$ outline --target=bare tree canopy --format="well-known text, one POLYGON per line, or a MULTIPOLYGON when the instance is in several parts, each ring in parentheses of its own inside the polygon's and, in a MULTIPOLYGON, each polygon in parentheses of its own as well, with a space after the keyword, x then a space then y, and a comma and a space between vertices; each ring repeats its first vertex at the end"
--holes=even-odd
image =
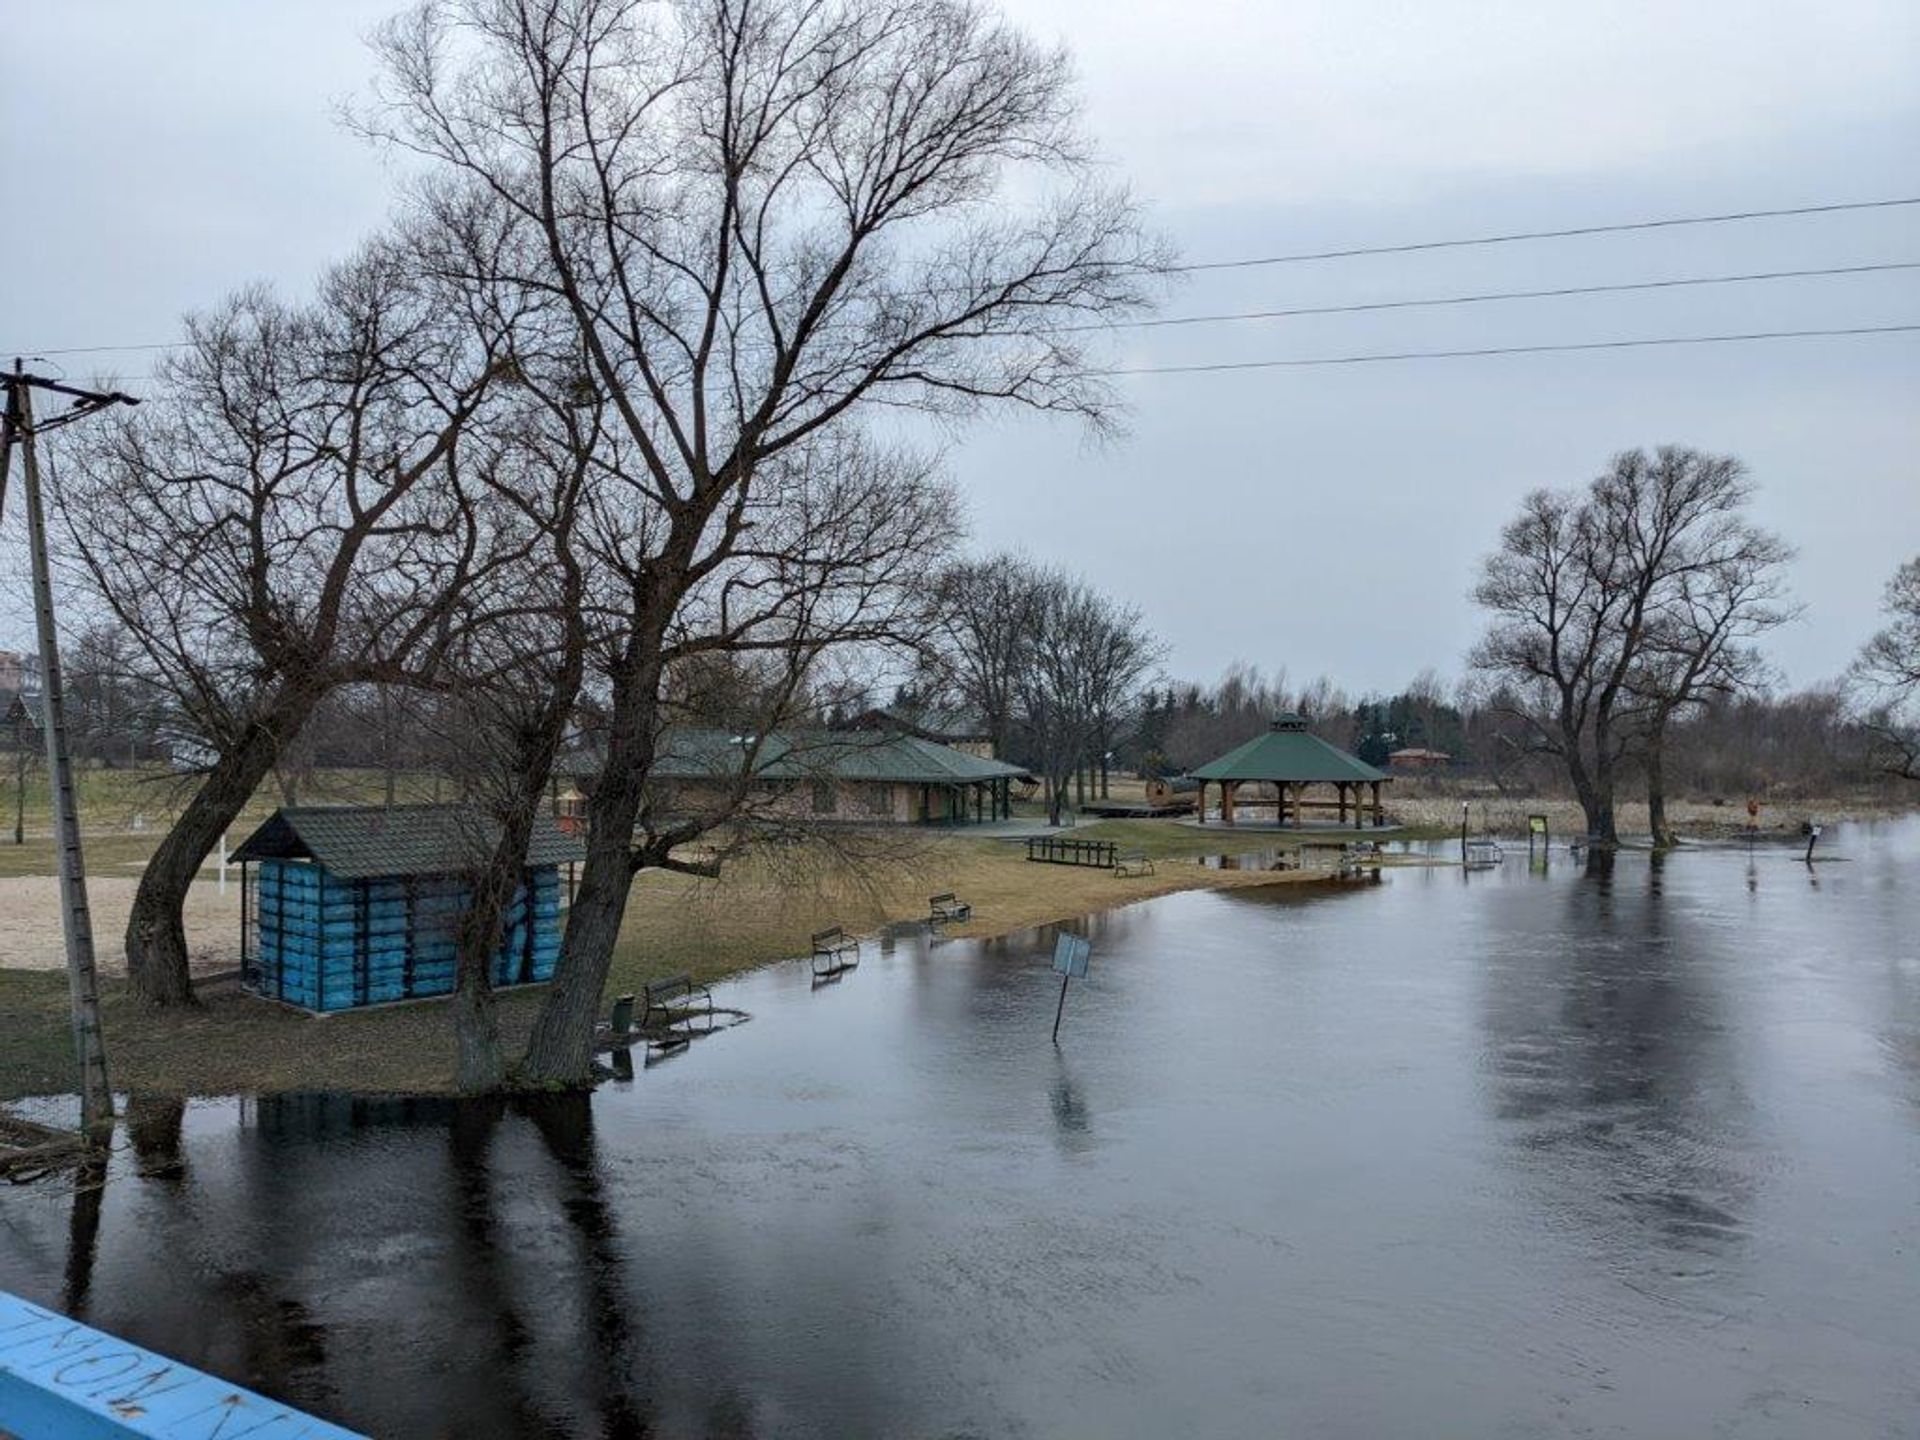
POLYGON ((579 1083, 587 1076, 592 1025, 635 868, 665 857, 673 831, 642 830, 646 783, 667 717, 662 698, 676 656, 733 645, 810 648, 800 615, 773 613, 751 640, 732 602, 753 606, 760 581, 728 579, 785 508, 782 487, 815 468, 813 447, 847 445, 867 415, 896 406, 956 419, 996 402, 1108 421, 1113 400, 1065 320, 1105 318, 1144 305, 1164 261, 1125 195, 1094 180, 1064 61, 965 0, 458 0, 419 5, 379 33, 385 80, 359 122, 369 134, 429 162, 420 197, 445 231, 470 237, 458 252, 478 293, 538 299, 570 331, 578 372, 568 383, 606 398, 612 430, 581 533, 605 571, 590 581, 610 620, 599 660, 607 697, 604 757, 595 781, 584 875, 569 918, 564 960, 537 1025, 527 1067, 535 1081, 579 1083))
POLYGON ((445 290, 425 282, 405 242, 383 239, 328 275, 313 303, 292 306, 259 289, 243 292, 217 312, 188 320, 188 345, 162 363, 160 396, 136 412, 83 432, 67 451, 63 506, 69 539, 94 599, 137 643, 142 677, 167 695, 178 728, 212 761, 195 793, 143 872, 127 935, 128 974, 137 995, 166 1004, 191 998, 180 909, 193 874, 257 787, 295 742, 315 705, 338 685, 410 682, 431 671, 445 643, 456 596, 470 606, 485 561, 462 483, 462 438, 477 422, 497 359, 445 290))
POLYGON ((1920 780, 1920 556, 1903 563, 1888 584, 1881 607, 1889 623, 1866 643, 1848 675, 1855 693, 1865 701, 1867 724, 1875 740, 1881 766, 1890 773, 1908 780, 1920 780))
POLYGON ((1751 489, 1739 461, 1670 445, 1655 452, 1625 451, 1582 493, 1535 491, 1503 532, 1501 548, 1485 560, 1473 596, 1494 618, 1473 656, 1474 666, 1508 694, 1539 748, 1560 758, 1586 815, 1590 835, 1600 843, 1616 844, 1615 787, 1622 760, 1637 750, 1648 759, 1658 838, 1663 827, 1659 748, 1673 714, 1749 677, 1754 661, 1741 642, 1787 619, 1777 576, 1789 553, 1782 543, 1744 518, 1751 489))

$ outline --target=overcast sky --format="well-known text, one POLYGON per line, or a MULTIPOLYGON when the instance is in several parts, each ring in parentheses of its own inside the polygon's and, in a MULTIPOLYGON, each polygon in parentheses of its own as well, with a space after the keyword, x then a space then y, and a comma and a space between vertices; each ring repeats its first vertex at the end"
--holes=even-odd
MULTIPOLYGON (((1758 514, 1800 549, 1792 578, 1807 615, 1771 647, 1792 684, 1833 676, 1874 626, 1880 589, 1899 561, 1920 550, 1920 334, 1129 379, 1130 435, 1098 449, 1061 423, 1005 419, 961 435, 949 459, 969 498, 975 544, 1060 561, 1143 608, 1181 677, 1210 678, 1237 658, 1304 680, 1323 671, 1353 690, 1394 688, 1425 665, 1455 675, 1478 626, 1466 594, 1475 564, 1526 489, 1584 481, 1617 449, 1673 441, 1743 456, 1761 487, 1758 514)), ((1565 3, 1012 0, 1009 11, 1077 56, 1092 134, 1189 261, 1920 194, 1920 7, 1911 1, 1565 3)), ((0 92, 9 198, 0 223, 0 354, 171 339, 180 314, 258 277, 295 292, 381 220, 395 177, 332 118, 370 73, 361 37, 391 0, 68 0, 9 10, 0 92)), ((1141 331, 1119 349, 1123 364, 1157 365, 1920 322, 1920 271, 1873 276, 1141 331)), ((1866 213, 1212 273, 1181 285, 1164 313, 1196 313, 1920 259, 1920 207, 1866 213)), ((0 647, 27 641, 14 567, 0 611, 0 647)), ((99 362, 137 380, 150 360, 132 353, 60 360, 82 378, 99 362)))

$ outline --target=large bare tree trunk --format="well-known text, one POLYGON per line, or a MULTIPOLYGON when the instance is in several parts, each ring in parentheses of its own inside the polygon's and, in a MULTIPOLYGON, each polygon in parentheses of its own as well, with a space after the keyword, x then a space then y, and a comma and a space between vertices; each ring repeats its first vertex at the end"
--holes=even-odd
POLYGON ((193 1003, 183 911, 191 885, 201 866, 271 771, 277 751, 274 729, 263 723, 255 727, 243 744, 223 753, 143 869, 129 917, 125 940, 130 989, 141 1001, 162 1007, 193 1003))
POLYGON ((522 1072, 532 1085, 581 1086, 590 1083, 594 1026, 634 877, 633 838, 654 756, 660 671, 656 663, 615 692, 615 713, 625 712, 630 721, 610 734, 607 760, 590 801, 585 863, 568 915, 561 962, 546 993, 526 1053, 522 1072))
POLYGON ((1644 757, 1646 775, 1651 837, 1655 848, 1668 848, 1678 843, 1668 824, 1665 803, 1664 758, 1664 723, 1651 730, 1647 738, 1644 757))
POLYGON ((460 929, 453 1017, 456 1042, 456 1085, 463 1094, 484 1094, 503 1088, 507 1064, 500 1044, 497 1012, 489 970, 504 928, 504 918, 520 876, 520 866, 499 864, 499 854, 524 856, 531 826, 509 822, 494 862, 478 878, 460 929))

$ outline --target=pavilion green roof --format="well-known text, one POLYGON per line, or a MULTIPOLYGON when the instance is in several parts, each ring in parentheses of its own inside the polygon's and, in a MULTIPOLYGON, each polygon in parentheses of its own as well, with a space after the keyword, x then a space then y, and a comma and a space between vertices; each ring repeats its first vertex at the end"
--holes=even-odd
POLYGON ((1243 781, 1301 783, 1377 782, 1390 780, 1392 776, 1311 733, 1303 716, 1282 714, 1273 721, 1271 728, 1217 759, 1190 771, 1191 778, 1204 781, 1243 781))
POLYGON ((970 755, 953 747, 913 735, 886 731, 778 732, 759 737, 730 734, 722 730, 679 729, 669 733, 652 770, 653 778, 686 781, 735 779, 746 769, 757 780, 836 780, 877 783, 965 785, 1029 776, 1024 767, 970 755))

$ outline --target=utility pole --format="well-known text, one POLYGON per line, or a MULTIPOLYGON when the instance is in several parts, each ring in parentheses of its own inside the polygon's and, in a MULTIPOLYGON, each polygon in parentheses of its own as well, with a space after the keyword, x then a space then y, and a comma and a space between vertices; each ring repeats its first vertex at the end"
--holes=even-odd
POLYGON ((20 449, 35 613, 41 665, 44 736, 46 740, 74 1039, 80 1072, 83 1125, 90 1131, 112 1122, 114 1110, 100 1019, 96 966, 75 793, 68 746, 44 510, 36 444, 38 430, 56 428, 116 403, 139 403, 127 395, 82 390, 26 373, 16 358, 12 373, 3 376, 6 391, 4 421, 0 423, 0 513, 4 512, 7 478, 15 445, 20 449), (71 398, 72 408, 38 428, 33 419, 32 392, 36 389, 71 398))

